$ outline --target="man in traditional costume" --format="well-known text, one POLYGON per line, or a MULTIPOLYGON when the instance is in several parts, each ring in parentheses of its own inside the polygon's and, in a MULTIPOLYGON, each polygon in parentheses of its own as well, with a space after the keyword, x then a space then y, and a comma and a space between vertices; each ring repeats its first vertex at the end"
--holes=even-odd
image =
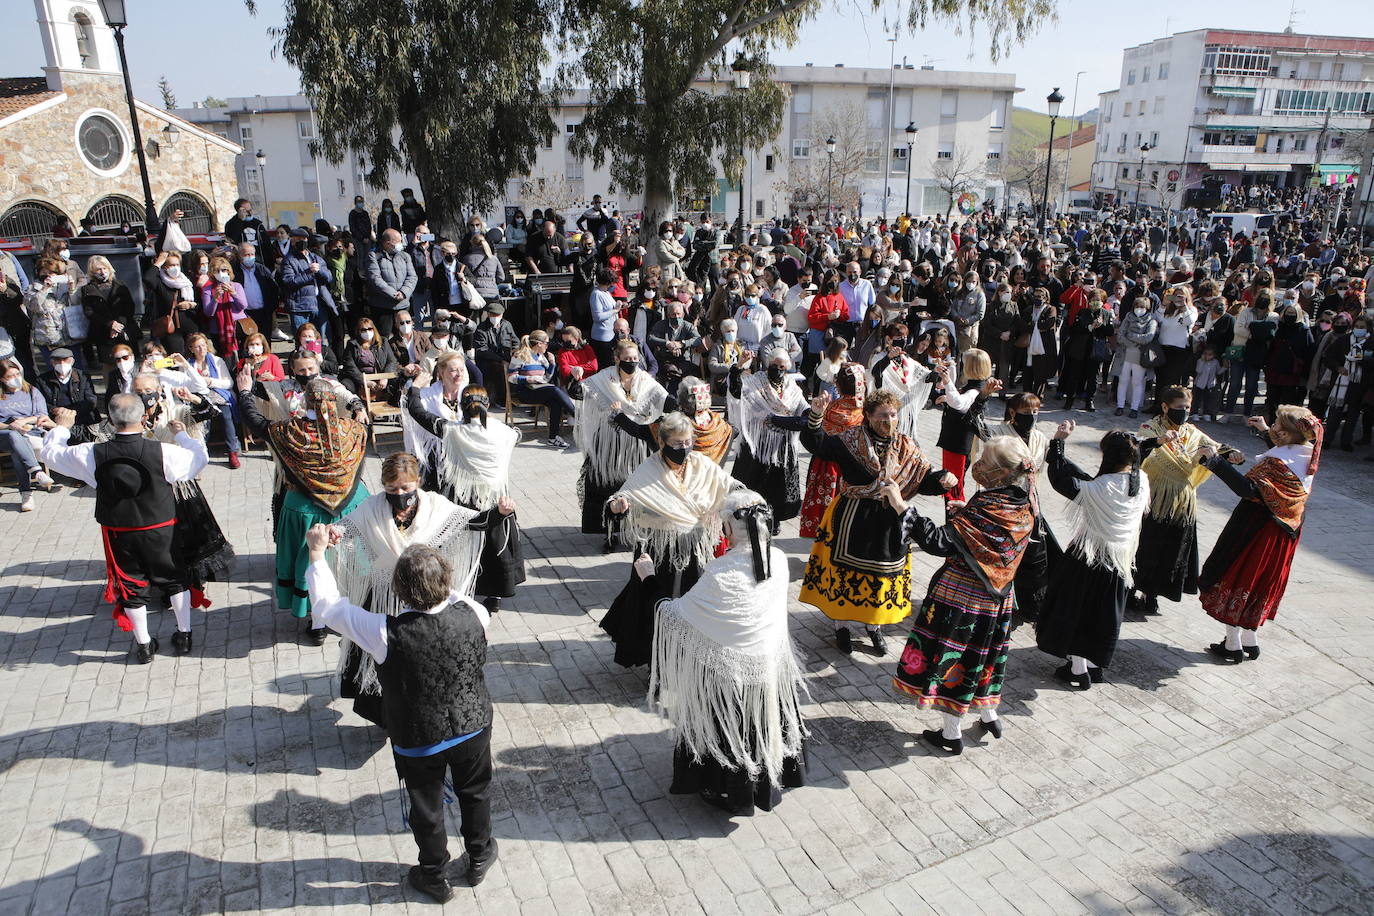
POLYGON ((1241 498, 1200 573, 1200 601, 1207 614, 1227 627, 1225 641, 1208 645, 1210 653, 1233 664, 1258 657, 1257 629, 1275 616, 1287 585, 1304 520, 1306 503, 1320 460, 1324 431, 1322 423, 1305 407, 1286 405, 1278 407, 1272 428, 1260 417, 1251 417, 1247 424, 1266 435, 1272 447, 1262 454, 1250 470, 1242 476, 1225 458, 1207 447, 1200 450, 1199 458, 1241 498))
POLYGON ((1027 482, 1033 466, 1021 440, 1001 437, 990 440, 971 470, 974 481, 981 487, 963 506, 953 508, 945 525, 940 527, 908 505, 897 482, 885 483, 881 495, 901 517, 902 532, 924 551, 947 559, 932 579, 899 662, 892 684, 899 692, 915 699, 920 708, 934 707, 942 712, 943 728, 922 731, 925 741, 955 756, 963 752, 961 718, 970 708, 978 710, 982 729, 1000 739, 1002 729, 997 709, 1005 676, 1014 599, 1011 585, 1035 526, 1027 482))
MULTIPOLYGON (((693 429, 693 449, 703 454, 717 464, 723 464, 732 443, 735 430, 722 415, 712 410, 710 387, 698 377, 688 376, 679 383, 677 391, 677 406, 690 419, 693 429)), ((615 416, 614 421, 620 428, 643 441, 653 453, 662 446, 660 423, 638 424, 622 413, 615 416)))
POLYGON ((746 487, 760 494, 772 508, 772 533, 776 535, 781 522, 796 517, 802 508, 797 446, 798 435, 805 425, 806 398, 790 374, 791 360, 785 350, 775 348, 760 354, 763 370, 742 375, 753 359, 747 353, 740 363, 730 369, 727 391, 727 411, 731 424, 739 431, 742 441, 733 469, 733 476, 746 487))
POLYGON ((831 402, 827 393, 813 400, 801 441, 815 458, 835 462, 841 481, 838 494, 824 513, 806 568, 799 600, 816 607, 837 623, 836 643, 841 652, 852 652, 852 636, 846 621, 864 624, 875 652, 883 655, 887 649, 880 627, 903 620, 911 611, 910 551, 900 517, 884 500, 880 492, 887 483, 896 483, 904 500, 919 494, 943 495, 954 479, 947 471, 935 475, 915 442, 895 430, 901 403, 895 392, 877 390, 864 401, 863 422, 835 436, 824 433, 821 422, 831 402))
POLYGON ((666 414, 658 426, 663 447, 644 460, 607 503, 607 509, 636 558, 651 560, 656 571, 651 584, 632 572, 627 583, 612 603, 601 624, 616 645, 615 661, 626 667, 650 663, 656 606, 661 599, 680 596, 696 582, 708 560, 716 553, 721 541, 720 508, 729 493, 740 486, 719 465, 692 447, 693 423, 681 413, 666 414))
POLYGON ((1065 456, 1064 443, 1077 425, 1072 420, 1060 423, 1048 452, 1048 475, 1055 490, 1072 501, 1069 512, 1072 533, 1066 551, 1056 564, 1036 626, 1037 646, 1046 653, 1068 660, 1054 673, 1057 679, 1083 691, 1102 680, 1113 659, 1132 579, 1132 561, 1136 553, 1142 518, 1151 502, 1150 480, 1141 475, 1138 443, 1133 435, 1117 429, 1106 434, 1101 441, 1102 460, 1097 476, 1090 475, 1065 456))
MULTIPOLYGON (((405 609, 391 585, 397 559, 408 546, 419 544, 438 550, 455 570, 454 588, 460 595, 469 596, 478 570, 482 538, 473 528, 478 512, 454 504, 439 493, 420 490, 420 463, 414 455, 402 452, 389 455, 382 465, 381 476, 384 492, 369 497, 330 528, 334 573, 340 589, 346 594, 361 596, 361 605, 371 612, 396 617, 405 609)), ((372 657, 344 638, 340 651, 341 696, 354 699, 354 712, 384 728, 384 705, 372 657)), ((508 498, 502 498, 497 511, 509 514, 514 509, 508 498)))
MULTIPOLYGON (((803 741, 806 732, 800 706, 806 689, 788 632, 788 569, 786 555, 770 541, 767 505, 757 493, 736 490, 719 509, 731 548, 708 564, 701 578, 683 595, 658 603, 648 698, 676 726, 671 794, 698 793, 703 799, 734 814, 752 814, 755 807, 770 811, 781 798, 781 788, 802 786, 806 772, 803 741)), ((636 561, 637 572, 650 581, 658 574, 649 560, 636 561)))
POLYGON ((606 535, 604 551, 609 553, 615 546, 616 534, 608 529, 605 516, 606 501, 642 463, 649 453, 649 448, 642 439, 622 428, 615 420, 619 413, 640 426, 652 423, 662 416, 667 393, 650 374, 641 370, 641 355, 634 339, 622 339, 614 344, 615 363, 584 379, 584 398, 575 429, 575 439, 584 456, 578 487, 582 508, 582 533, 606 535))
MULTIPOLYGON (((864 418, 864 399, 867 392, 867 378, 863 367, 857 363, 845 363, 834 376, 834 382, 840 396, 828 405, 822 418, 820 428, 827 436, 837 436, 852 427, 860 425, 864 418)), ((832 501, 839 483, 839 469, 834 462, 814 456, 809 465, 799 524, 800 536, 813 539, 818 535, 822 518, 832 501)))
POLYGON ((1160 397, 1162 412, 1141 426, 1139 436, 1143 460, 1140 468, 1148 478, 1151 501, 1149 511, 1142 523, 1134 571, 1135 587, 1140 593, 1139 609, 1148 614, 1158 613, 1159 595, 1178 603, 1184 594, 1198 593, 1199 552, 1197 540, 1197 488, 1213 475, 1198 459, 1201 448, 1216 450, 1234 464, 1244 461, 1241 452, 1217 443, 1188 421, 1192 393, 1186 388, 1168 387, 1160 397))
POLYGON ((68 446, 76 413, 63 407, 53 410, 56 427, 46 434, 40 458, 55 471, 80 480, 95 489, 95 516, 102 529, 107 572, 105 600, 115 605, 113 617, 122 630, 133 631, 137 661, 150 664, 158 650, 158 642, 149 632, 146 606, 153 589, 167 596, 177 622, 172 644, 180 654, 191 651, 191 596, 186 568, 178 566, 173 546, 176 514, 175 484, 193 480, 209 462, 204 443, 189 436, 182 421, 172 420, 167 424, 176 444, 164 443, 144 436, 145 405, 137 394, 117 394, 109 401, 109 414, 116 433, 107 441, 68 446))
POLYGON ((323 378, 309 383, 302 416, 270 422, 260 414, 256 400, 243 390, 240 400, 247 428, 268 441, 287 489, 276 523, 276 577, 275 594, 278 607, 301 619, 309 640, 318 645, 323 643, 326 631, 310 626, 308 593, 304 576, 309 563, 304 540, 306 531, 318 523, 330 524, 352 511, 370 495, 360 479, 368 439, 365 424, 339 416, 334 388, 323 378))

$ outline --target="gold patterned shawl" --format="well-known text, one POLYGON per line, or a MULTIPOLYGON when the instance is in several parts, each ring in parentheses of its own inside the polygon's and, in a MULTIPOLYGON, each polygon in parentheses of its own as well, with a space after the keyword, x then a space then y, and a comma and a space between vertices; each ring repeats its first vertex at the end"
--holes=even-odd
POLYGON ((886 481, 893 481, 899 486, 904 499, 911 499, 931 468, 916 443, 900 433, 893 436, 885 458, 881 460, 865 424, 861 423, 844 431, 837 436, 855 459, 875 477, 870 484, 853 484, 842 479, 837 493, 856 498, 880 499, 879 492, 886 481))
POLYGON ((1200 485, 1212 476, 1210 471, 1198 461, 1198 451, 1205 446, 1221 451, 1223 447, 1190 423, 1185 423, 1175 429, 1179 437, 1167 445, 1161 440, 1170 429, 1167 419, 1161 415, 1140 426, 1142 438, 1154 438, 1162 441, 1142 462, 1141 469, 1149 479, 1151 496, 1149 512, 1156 521, 1185 524, 1195 521, 1197 510, 1196 490, 1200 485))
POLYGON ((312 389, 308 392, 309 402, 316 414, 316 419, 301 418, 272 423, 268 427, 268 437, 284 473, 292 486, 327 512, 334 514, 350 500, 359 485, 367 438, 365 425, 350 418, 339 417, 334 397, 314 398, 312 389))

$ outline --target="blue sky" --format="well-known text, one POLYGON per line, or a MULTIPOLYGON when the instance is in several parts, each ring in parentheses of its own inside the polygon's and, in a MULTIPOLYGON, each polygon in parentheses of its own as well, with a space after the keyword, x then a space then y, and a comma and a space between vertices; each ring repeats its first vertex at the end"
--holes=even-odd
MULTIPOLYGON (((1098 0, 1061 0, 1059 18, 995 65, 987 57, 984 36, 957 35, 953 27, 941 26, 899 39, 896 56, 918 65, 930 61, 936 68, 1011 71, 1024 91, 1016 96, 1016 105, 1044 110, 1044 97, 1057 85, 1066 97, 1065 114, 1073 105, 1075 74, 1081 70, 1078 110, 1094 107, 1097 93, 1117 86, 1121 49, 1173 32, 1208 27, 1280 30, 1289 22, 1290 3, 1283 0, 1159 0, 1146 4, 1105 4, 1098 0)), ((213 6, 174 0, 131 0, 127 43, 136 94, 156 104, 158 76, 166 74, 181 105, 207 97, 290 93, 297 90, 296 74, 282 60, 272 58, 268 28, 281 23, 281 0, 259 0, 259 13, 252 17, 239 0, 225 0, 213 6), (202 17, 191 12, 198 8, 207 11, 202 17)), ((889 53, 881 14, 858 15, 864 0, 838 0, 802 31, 798 45, 775 54, 776 63, 887 67, 889 53)), ((1353 0, 1298 0, 1297 31, 1320 34, 1374 35, 1366 4, 1353 0)), ((32 13, 15 18, 28 27, 31 39, 7 50, 4 76, 38 75, 44 59, 32 13)))

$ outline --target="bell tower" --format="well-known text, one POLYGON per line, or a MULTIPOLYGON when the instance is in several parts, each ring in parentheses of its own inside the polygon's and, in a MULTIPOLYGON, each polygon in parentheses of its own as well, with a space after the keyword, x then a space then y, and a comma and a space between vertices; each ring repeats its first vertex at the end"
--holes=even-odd
POLYGON ((121 78, 112 30, 106 26, 97 0, 34 0, 45 53, 44 73, 50 89, 63 90, 63 73, 83 73, 121 78))

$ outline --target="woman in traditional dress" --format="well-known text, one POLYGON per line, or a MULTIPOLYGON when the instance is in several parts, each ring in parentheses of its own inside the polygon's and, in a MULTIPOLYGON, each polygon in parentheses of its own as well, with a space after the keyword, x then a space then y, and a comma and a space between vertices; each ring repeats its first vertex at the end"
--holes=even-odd
MULTIPOLYGON (((686 376, 678 385, 676 402, 680 409, 691 421, 693 429, 693 449, 703 454, 716 464, 722 465, 729 452, 735 431, 722 415, 712 410, 710 389, 706 382, 696 376, 686 376)), ((660 423, 639 424, 620 413, 613 420, 620 428, 643 441, 652 453, 658 451, 662 444, 660 423)))
MULTIPOLYGON (((423 545, 437 549, 454 568, 458 592, 468 595, 477 570, 481 538, 470 529, 477 512, 455 505, 439 493, 420 490, 420 463, 414 455, 402 452, 390 455, 382 464, 381 475, 384 492, 370 496, 331 527, 330 539, 334 549, 332 566, 341 590, 369 611, 395 617, 406 609, 392 590, 392 572, 402 552, 411 545, 423 545)), ((375 724, 385 726, 380 688, 372 656, 343 638, 340 649, 341 696, 354 699, 354 712, 375 724)), ((503 497, 498 510, 508 514, 514 507, 503 497)))
POLYGON ((1320 459, 1324 430, 1320 421, 1305 408, 1293 405, 1278 406, 1274 426, 1268 426, 1262 417, 1251 417, 1247 424, 1266 435, 1271 446, 1243 476, 1222 457, 1206 446, 1198 452, 1209 468, 1241 498, 1200 572, 1201 604, 1210 616, 1227 627, 1225 640, 1208 646, 1210 653, 1231 663, 1258 658, 1257 628, 1274 617, 1286 589, 1305 514, 1305 506, 1320 459))
POLYGON ((666 415, 659 424, 660 449, 644 461, 607 502, 607 513, 617 521, 623 540, 633 549, 635 558, 653 561, 655 572, 651 583, 632 572, 627 583, 612 603, 601 624, 616 645, 615 661, 626 668, 651 662, 655 605, 663 598, 676 598, 692 586, 721 542, 721 524, 718 512, 728 493, 739 486, 720 466, 693 448, 693 425, 681 412, 666 415))
POLYGON ((955 477, 956 483, 946 494, 948 499, 962 502, 965 498, 964 481, 974 440, 986 438, 984 412, 988 396, 1001 389, 1001 383, 992 376, 992 363, 985 351, 969 348, 961 357, 962 374, 966 379, 962 386, 957 386, 953 363, 948 361, 938 369, 943 393, 936 401, 942 408, 940 431, 936 444, 941 450, 943 468, 955 477))
MULTIPOLYGON (((839 397, 829 403, 821 420, 821 429, 827 436, 838 436, 846 430, 862 423, 864 418, 864 401, 867 391, 867 379, 863 367, 857 363, 847 363, 834 377, 834 383, 839 392, 839 397)), ((809 466, 800 519, 800 536, 813 539, 818 535, 821 519, 834 497, 839 481, 839 470, 834 462, 813 456, 809 466)))
MULTIPOLYGON (((805 774, 804 737, 806 732, 800 706, 806 689, 788 632, 788 566, 785 554, 770 543, 767 505, 758 494, 741 490, 731 494, 719 510, 731 549, 708 564, 700 580, 681 597, 659 602, 648 697, 676 726, 671 794, 697 793, 708 802, 735 814, 752 814, 755 808, 770 811, 781 799, 781 789, 802 786, 805 774)), ((652 579, 656 572, 649 561, 638 561, 636 571, 652 579)))
POLYGON ((875 383, 877 388, 895 392, 902 400, 896 429, 919 446, 918 427, 919 413, 927 404, 933 385, 939 379, 938 375, 913 358, 900 347, 894 346, 889 352, 888 358, 875 365, 875 383))
POLYGON ((360 479, 367 441, 366 426, 360 421, 340 416, 334 383, 316 376, 306 382, 300 416, 288 412, 282 420, 266 420, 246 388, 250 382, 241 374, 239 402, 244 411, 245 425, 269 443, 286 491, 276 518, 276 605, 301 620, 310 641, 319 646, 325 640, 326 630, 311 628, 309 595, 304 577, 310 561, 304 535, 315 523, 331 524, 366 500, 369 492, 360 479))
POLYGON ((943 728, 923 730, 923 740, 955 756, 963 752, 961 718, 971 708, 978 712, 982 729, 1000 739, 1002 728, 996 712, 1006 671, 1013 604, 1012 583, 1034 528, 1034 515, 1027 490, 1033 462, 1019 438, 1001 437, 990 440, 971 470, 973 479, 982 488, 962 506, 953 510, 942 528, 910 507, 896 482, 884 483, 880 494, 901 517, 901 532, 927 553, 947 558, 929 584, 893 679, 894 689, 915 699, 920 708, 934 707, 942 712, 943 728))
POLYGON ((1107 433, 1100 442, 1102 461, 1097 476, 1090 475, 1065 456, 1064 443, 1077 425, 1070 419, 1060 423, 1048 453, 1048 475, 1055 490, 1072 501, 1069 513, 1072 535, 1066 551, 1054 570, 1037 623, 1037 646, 1046 653, 1068 659, 1054 674, 1058 679, 1082 691, 1105 679, 1104 670, 1110 666, 1120 631, 1142 518, 1150 502, 1150 482, 1140 474, 1139 448, 1135 437, 1119 429, 1107 433))
POLYGON ((616 417, 621 414, 638 425, 648 424, 662 417, 667 392, 646 372, 641 371, 641 356, 637 342, 628 338, 617 341, 614 348, 615 363, 585 379, 583 404, 574 431, 575 440, 584 455, 578 490, 582 505, 582 533, 605 535, 604 552, 614 550, 616 535, 608 529, 605 517, 606 501, 650 454, 646 442, 617 424, 616 417))
POLYGON ((491 613, 499 610, 502 599, 513 597, 516 587, 526 579, 517 514, 495 511, 509 493, 509 466, 520 434, 506 423, 488 423, 489 395, 484 387, 468 385, 454 398, 450 393, 454 380, 467 378, 461 351, 446 351, 436 363, 437 382, 408 395, 407 412, 403 415, 417 448, 425 486, 449 500, 479 513, 471 525, 485 531, 479 571, 472 589, 491 613))
POLYGON ((801 441, 816 459, 835 462, 841 482, 838 493, 825 512, 805 570, 799 601, 815 606, 837 623, 836 643, 841 652, 852 652, 852 637, 846 621, 864 624, 874 650, 881 655, 887 651, 880 627, 903 620, 911 611, 910 551, 899 515, 884 501, 880 491, 887 482, 896 484, 904 500, 919 494, 942 495, 954 479, 948 472, 932 475, 931 467, 913 441, 895 430, 901 400, 892 391, 880 390, 865 398, 862 423, 832 437, 820 427, 830 399, 823 394, 813 401, 801 441))
POLYGON ((1218 444, 1190 422, 1191 391, 1172 385, 1162 390, 1161 413, 1142 426, 1139 434, 1143 459, 1141 469, 1149 479, 1151 505, 1142 525, 1135 561, 1135 582, 1141 598, 1136 606, 1146 614, 1157 614, 1159 595, 1178 603, 1184 594, 1198 593, 1199 551, 1197 541, 1197 488, 1213 475, 1198 460, 1199 450, 1205 447, 1220 452, 1234 465, 1244 460, 1241 452, 1218 444))
POLYGON ((807 403, 800 388, 790 376, 791 359, 783 349, 776 348, 760 355, 764 371, 742 375, 753 359, 748 355, 730 371, 727 400, 728 414, 731 423, 740 433, 742 439, 732 473, 744 486, 759 493, 773 508, 772 533, 776 535, 780 523, 798 516, 802 503, 797 448, 798 435, 807 422, 803 416, 807 403))

